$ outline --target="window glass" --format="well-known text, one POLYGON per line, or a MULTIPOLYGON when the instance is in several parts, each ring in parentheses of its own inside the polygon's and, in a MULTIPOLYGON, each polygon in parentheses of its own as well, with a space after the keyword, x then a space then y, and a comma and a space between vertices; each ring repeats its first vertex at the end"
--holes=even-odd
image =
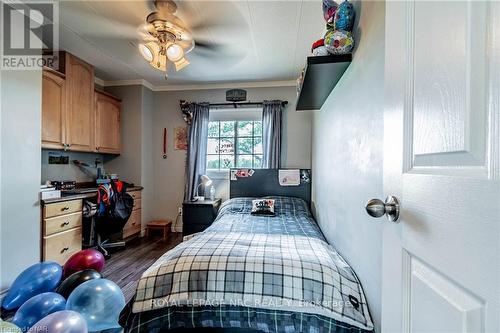
POLYGON ((245 120, 237 121, 209 121, 207 148, 207 170, 225 170, 236 167, 243 168, 261 168, 262 162, 262 125, 261 121, 245 120))

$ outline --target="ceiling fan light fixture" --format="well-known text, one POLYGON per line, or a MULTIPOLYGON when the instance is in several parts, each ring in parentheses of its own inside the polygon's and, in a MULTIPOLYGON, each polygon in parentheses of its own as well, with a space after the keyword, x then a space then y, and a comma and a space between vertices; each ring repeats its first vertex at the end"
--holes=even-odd
POLYGON ((184 57, 182 57, 182 58, 174 63, 175 65, 176 71, 179 71, 189 65, 191 63, 184 57))
POLYGON ((146 45, 141 43, 141 44, 138 45, 139 50, 144 59, 149 62, 153 61, 154 57, 153 51, 146 45))
POLYGON ((170 61, 174 62, 174 63, 179 61, 180 60, 184 57, 184 52, 183 48, 176 44, 171 44, 166 50, 166 55, 170 61))

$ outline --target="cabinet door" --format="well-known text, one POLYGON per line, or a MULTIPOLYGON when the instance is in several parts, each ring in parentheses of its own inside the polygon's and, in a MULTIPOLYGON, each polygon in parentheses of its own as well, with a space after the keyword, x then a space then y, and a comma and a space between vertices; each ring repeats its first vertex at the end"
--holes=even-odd
POLYGON ((94 151, 94 72, 92 66, 67 53, 66 64, 66 88, 67 106, 65 123, 66 133, 66 140, 70 150, 83 151, 94 151))
POLYGON ((64 132, 63 128, 64 118, 64 114, 66 106, 65 85, 65 80, 62 76, 47 70, 43 70, 42 93, 42 148, 51 148, 59 149, 63 148, 64 139, 64 132))
POLYGON ((121 147, 120 124, 120 117, 121 103, 116 99, 105 94, 95 91, 95 109, 96 151, 103 153, 110 153, 119 154, 121 147))

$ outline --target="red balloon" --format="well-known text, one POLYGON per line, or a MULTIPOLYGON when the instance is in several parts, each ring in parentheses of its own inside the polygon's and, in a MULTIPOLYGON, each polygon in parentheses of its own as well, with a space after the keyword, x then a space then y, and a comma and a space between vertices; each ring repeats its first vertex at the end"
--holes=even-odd
POLYGON ((72 255, 66 262, 63 268, 63 274, 65 278, 76 272, 81 271, 87 269, 92 269, 96 271, 101 272, 104 267, 105 263, 105 259, 103 255, 99 251, 92 249, 87 249, 78 252, 72 255))

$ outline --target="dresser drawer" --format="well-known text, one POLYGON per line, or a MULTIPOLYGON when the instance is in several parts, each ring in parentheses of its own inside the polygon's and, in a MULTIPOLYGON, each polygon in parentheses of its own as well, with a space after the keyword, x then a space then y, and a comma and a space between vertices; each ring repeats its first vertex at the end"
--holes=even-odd
POLYGON ((43 235, 48 236, 53 234, 71 229, 76 227, 80 227, 82 224, 82 211, 74 213, 59 216, 50 218, 45 218, 44 221, 43 235))
POLYGON ((140 190, 137 190, 133 191, 129 191, 128 193, 135 199, 140 199, 141 197, 141 192, 140 190))
POLYGON ((129 219, 125 225, 123 231, 123 238, 125 238, 130 237, 130 236, 140 232, 141 230, 141 210, 139 209, 133 211, 129 219))
POLYGON ((62 265, 63 265, 70 256, 77 252, 81 250, 82 238, 82 227, 78 227, 73 229, 68 230, 58 233, 43 238, 43 260, 48 261, 55 261, 62 265))
POLYGON ((141 209, 141 201, 143 200, 139 199, 134 199, 134 203, 133 210, 136 210, 141 209))
POLYGON ((72 201, 67 201, 49 204, 44 205, 44 218, 48 218, 61 215, 68 214, 76 212, 82 212, 82 200, 70 200, 72 201))

